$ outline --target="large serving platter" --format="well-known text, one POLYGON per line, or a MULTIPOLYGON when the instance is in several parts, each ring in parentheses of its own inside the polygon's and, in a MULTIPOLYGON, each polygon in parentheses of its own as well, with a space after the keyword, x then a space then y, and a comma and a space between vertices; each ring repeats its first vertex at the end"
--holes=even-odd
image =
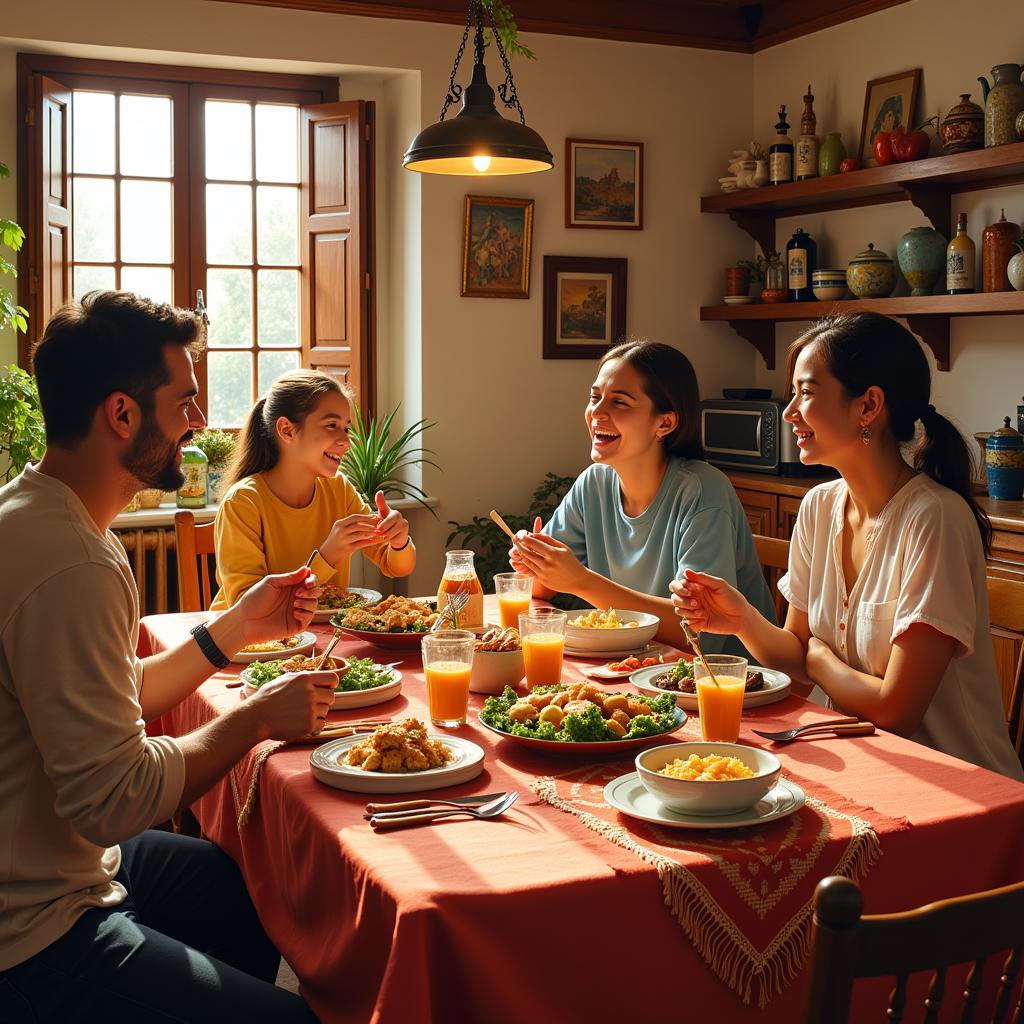
MULTIPOLYGON (((354 587, 346 587, 345 589, 351 594, 357 595, 363 599, 362 607, 379 603, 382 599, 382 594, 376 590, 354 587)), ((314 614, 312 621, 319 623, 328 622, 338 611, 348 609, 326 608, 318 608, 314 614)))
POLYGON ((300 654, 308 654, 313 651, 317 642, 316 634, 305 630, 301 635, 301 639, 298 645, 275 651, 238 651, 231 660, 236 663, 247 664, 258 661, 282 660, 300 654))
MULTIPOLYGON (((757 707, 783 700, 789 695, 791 686, 790 677, 782 672, 750 665, 749 670, 763 672, 765 683, 761 690, 745 693, 743 703, 744 709, 757 707)), ((644 694, 659 695, 672 692, 658 687, 652 682, 653 678, 671 671, 672 664, 647 667, 636 671, 629 676, 629 682, 644 694)), ((696 694, 681 693, 677 694, 677 706, 692 711, 698 710, 698 699, 696 694)))
POLYGON ((364 771, 344 763, 350 747, 365 740, 366 733, 327 742, 310 753, 310 768, 315 778, 328 786, 353 792, 378 794, 409 793, 450 787, 467 782, 477 777, 483 769, 484 751, 477 744, 457 736, 429 734, 431 740, 440 740, 453 755, 453 761, 443 767, 417 772, 389 773, 364 771))
MULTIPOLYGON (((345 710, 372 706, 387 702, 400 694, 402 687, 402 673, 392 667, 388 669, 389 680, 376 687, 362 690, 344 691, 336 691, 331 710, 345 710)), ((242 693, 248 697, 257 692, 258 688, 252 685, 247 675, 248 668, 239 673, 243 684, 242 693)))
POLYGON ((381 632, 353 629, 342 626, 337 626, 347 637, 387 649, 419 649, 423 637, 428 634, 424 632, 381 632))
POLYGON ((674 723, 668 730, 647 737, 590 742, 563 742, 526 736, 518 736, 490 725, 477 715, 481 725, 490 731, 514 743, 556 755, 583 756, 592 756, 596 758, 621 754, 660 742, 683 726, 688 721, 685 711, 677 707, 674 709, 675 719, 674 723))
POLYGON ((631 772, 610 781, 604 788, 604 799, 607 804, 622 813, 646 822, 675 828, 724 830, 761 825, 789 815, 798 810, 805 803, 805 793, 799 785, 786 778, 780 778, 775 787, 750 808, 732 814, 712 816, 680 813, 667 808, 643 786, 638 772, 631 772))

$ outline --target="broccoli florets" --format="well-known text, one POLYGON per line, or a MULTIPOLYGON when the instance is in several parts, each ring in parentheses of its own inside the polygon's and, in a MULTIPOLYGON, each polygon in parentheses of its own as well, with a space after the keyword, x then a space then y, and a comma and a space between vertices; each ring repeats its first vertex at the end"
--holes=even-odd
POLYGON ((567 714, 563 720, 559 739, 571 742, 593 742, 616 738, 609 731, 599 708, 594 704, 589 704, 583 712, 567 714))

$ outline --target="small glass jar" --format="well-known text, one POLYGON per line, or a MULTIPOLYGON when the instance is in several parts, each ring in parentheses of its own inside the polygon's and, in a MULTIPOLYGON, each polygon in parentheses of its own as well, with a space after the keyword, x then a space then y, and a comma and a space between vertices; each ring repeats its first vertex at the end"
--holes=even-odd
POLYGON ((765 273, 765 290, 788 290, 787 269, 778 252, 771 252, 768 256, 765 273))
POLYGON ((483 628, 483 589, 474 567, 474 552, 470 550, 454 550, 446 552, 446 566, 438 590, 438 613, 443 612, 451 596, 461 593, 466 593, 470 596, 467 604, 458 614, 456 628, 473 630, 483 628))
POLYGON ((185 478, 177 493, 177 506, 181 508, 203 508, 207 504, 208 460, 206 455, 198 446, 188 445, 182 451, 181 471, 185 478))

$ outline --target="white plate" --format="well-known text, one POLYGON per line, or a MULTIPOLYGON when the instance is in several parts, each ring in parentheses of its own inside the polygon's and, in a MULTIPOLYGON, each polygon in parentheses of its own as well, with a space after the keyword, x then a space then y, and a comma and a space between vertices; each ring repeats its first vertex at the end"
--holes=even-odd
POLYGON ((335 788, 362 793, 408 793, 449 787, 469 781, 478 776, 483 769, 484 751, 477 744, 457 736, 444 736, 430 733, 428 738, 442 741, 454 756, 454 760, 444 767, 417 772, 395 773, 368 772, 343 763, 350 747, 366 739, 366 734, 347 737, 328 742, 312 751, 310 758, 311 771, 318 781, 335 788))
MULTIPOLYGON (((627 680, 636 670, 627 670, 619 672, 609 671, 605 665, 598 666, 580 666, 579 671, 584 675, 590 678, 608 681, 627 680)), ((678 652, 670 652, 670 648, 660 648, 656 645, 649 645, 645 650, 644 657, 660 657, 664 659, 659 666, 648 666, 663 668, 670 667, 674 665, 679 656, 678 652)), ((612 662, 618 659, 607 659, 612 662)))
POLYGON ((566 638, 565 654, 574 657, 605 662, 619 660, 627 656, 634 655, 641 658, 647 656, 656 656, 662 649, 658 644, 645 644, 638 648, 620 649, 605 651, 584 650, 571 646, 566 638))
MULTIPOLYGON (((754 665, 748 665, 748 671, 760 671, 764 674, 765 684, 761 690, 745 693, 743 704, 745 709, 770 704, 782 700, 790 694, 791 678, 779 671, 767 669, 754 665)), ((628 679, 639 691, 650 694, 660 694, 669 692, 654 685, 650 680, 655 676, 660 675, 669 670, 671 666, 651 666, 635 671, 628 679)), ((696 694, 680 693, 677 698, 677 706, 694 711, 698 710, 698 699, 696 694)))
MULTIPOLYGON (((346 587, 345 589, 364 598, 364 606, 379 603, 382 599, 381 593, 371 589, 352 587, 346 587)), ((314 614, 312 622, 328 622, 331 618, 340 609, 332 608, 318 609, 314 614)))
POLYGON ((238 651, 231 660, 236 663, 248 664, 256 661, 283 660, 298 654, 308 654, 313 651, 317 641, 316 634, 306 631, 301 634, 301 640, 298 645, 281 650, 252 652, 238 651))
POLYGON ((632 772, 614 779, 605 786, 604 795, 605 802, 620 812, 647 822, 676 828, 721 830, 760 825, 786 816, 798 810, 805 803, 805 793, 799 785, 786 778, 780 778, 776 786, 751 808, 733 814, 709 816, 687 814, 667 809, 644 787, 637 772, 632 772))
MULTIPOLYGON (((401 691, 402 674, 392 667, 389 671, 391 677, 390 681, 366 690, 344 691, 336 691, 331 710, 343 710, 367 707, 383 703, 396 697, 401 691)), ((246 674, 246 669, 239 676, 245 682, 241 690, 246 697, 257 692, 258 688, 249 684, 246 674)))
POLYGON ((748 304, 753 301, 753 297, 749 296, 723 296, 723 302, 727 305, 739 305, 748 304))

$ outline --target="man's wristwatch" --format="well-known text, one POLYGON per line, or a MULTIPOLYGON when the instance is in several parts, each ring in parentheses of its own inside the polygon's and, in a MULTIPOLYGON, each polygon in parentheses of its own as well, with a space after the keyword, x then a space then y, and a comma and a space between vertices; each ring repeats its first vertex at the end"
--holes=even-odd
POLYGON ((230 665, 230 659, 226 657, 214 641, 205 624, 201 623, 192 629, 190 631, 203 654, 215 668, 222 669, 230 665))

